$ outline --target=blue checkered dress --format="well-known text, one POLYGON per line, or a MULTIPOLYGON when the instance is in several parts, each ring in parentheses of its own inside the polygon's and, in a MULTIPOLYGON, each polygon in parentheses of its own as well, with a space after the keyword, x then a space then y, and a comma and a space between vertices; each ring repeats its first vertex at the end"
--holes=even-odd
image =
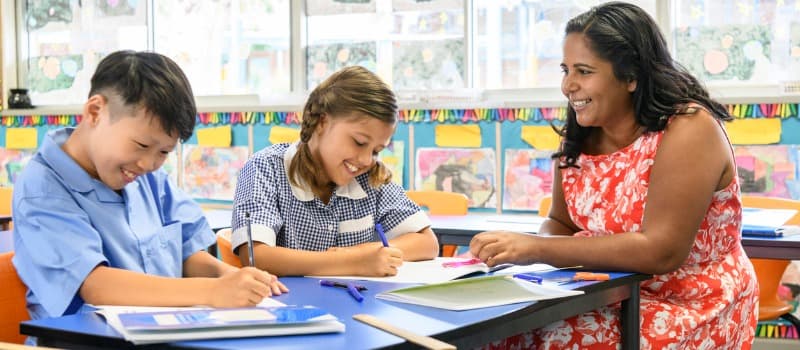
POLYGON ((234 249, 247 242, 247 231, 246 213, 250 214, 253 240, 274 246, 313 251, 324 251, 331 247, 345 247, 378 240, 374 223, 381 223, 389 239, 405 233, 417 232, 431 225, 426 214, 407 197, 403 188, 392 182, 375 189, 368 185, 368 174, 363 174, 347 185, 336 189, 327 206, 309 190, 290 185, 287 170, 292 157, 296 153, 298 143, 292 144, 277 144, 266 148, 254 154, 241 170, 234 199, 232 245, 234 249))

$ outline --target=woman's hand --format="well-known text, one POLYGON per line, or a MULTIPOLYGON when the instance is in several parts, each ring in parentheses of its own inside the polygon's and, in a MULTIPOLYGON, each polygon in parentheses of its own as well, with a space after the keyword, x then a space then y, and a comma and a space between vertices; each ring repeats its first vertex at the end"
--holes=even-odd
POLYGON ((488 231, 475 235, 470 242, 470 253, 474 256, 485 262, 490 267, 505 263, 510 263, 522 265, 527 265, 536 262, 535 255, 532 250, 535 246, 535 236, 527 234, 505 231, 488 231))

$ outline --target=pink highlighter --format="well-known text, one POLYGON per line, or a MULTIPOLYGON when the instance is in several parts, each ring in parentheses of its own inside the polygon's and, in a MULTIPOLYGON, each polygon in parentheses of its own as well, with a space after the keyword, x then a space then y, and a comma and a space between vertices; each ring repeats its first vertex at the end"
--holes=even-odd
POLYGON ((472 265, 479 264, 483 262, 479 259, 477 258, 472 258, 467 260, 461 261, 451 261, 442 263, 443 268, 444 267, 456 267, 472 265))

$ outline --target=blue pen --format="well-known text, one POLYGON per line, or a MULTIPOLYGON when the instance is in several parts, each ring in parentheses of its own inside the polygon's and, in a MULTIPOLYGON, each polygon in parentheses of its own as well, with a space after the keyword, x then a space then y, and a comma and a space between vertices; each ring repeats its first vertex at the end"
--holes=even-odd
POLYGON ((543 280, 542 277, 526 273, 521 273, 519 274, 514 274, 513 277, 519 279, 534 283, 541 284, 543 280))
POLYGON ((380 223, 376 223, 375 226, 375 228, 381 240, 384 247, 389 247, 389 245, 384 231, 381 224, 380 223))

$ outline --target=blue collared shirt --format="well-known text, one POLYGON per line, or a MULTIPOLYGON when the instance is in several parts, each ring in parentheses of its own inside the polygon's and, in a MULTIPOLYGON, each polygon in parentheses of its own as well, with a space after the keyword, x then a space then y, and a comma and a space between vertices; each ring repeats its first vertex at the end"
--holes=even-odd
POLYGON ((101 265, 167 277, 182 277, 184 259, 213 244, 215 237, 198 205, 169 182, 167 174, 161 170, 140 176, 118 193, 100 181, 93 178, 62 150, 61 146, 75 129, 65 128, 50 132, 36 154, 16 181, 13 194, 14 240, 15 248, 14 265, 23 282, 28 286, 27 301, 28 311, 33 319, 76 313, 84 304, 77 291, 87 276, 96 266, 101 265))
POLYGON ((250 212, 253 240, 270 245, 302 250, 323 251, 331 247, 344 247, 378 240, 374 225, 379 222, 386 230, 387 237, 392 238, 404 233, 417 232, 431 225, 426 214, 408 198, 403 188, 393 182, 373 189, 368 183, 368 174, 360 174, 348 184, 337 188, 331 197, 328 204, 324 203, 310 191, 289 183, 287 170, 299 143, 272 145, 253 155, 241 170, 235 194, 232 224, 233 233, 231 238, 233 250, 247 242, 245 213, 250 212))

